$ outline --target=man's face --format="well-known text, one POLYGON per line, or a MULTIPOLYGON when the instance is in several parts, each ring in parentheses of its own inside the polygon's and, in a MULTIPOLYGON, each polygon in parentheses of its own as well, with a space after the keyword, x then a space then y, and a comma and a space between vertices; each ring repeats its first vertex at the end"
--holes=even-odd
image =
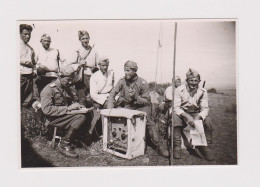
POLYGON ((100 71, 103 73, 106 73, 108 69, 108 66, 110 65, 106 64, 100 64, 99 67, 100 67, 100 71))
POLYGON ((128 80, 130 80, 134 77, 136 73, 133 69, 127 68, 124 69, 125 74, 125 78, 128 80))
POLYGON ((175 88, 176 88, 181 85, 181 81, 178 79, 174 81, 174 84, 175 88))
POLYGON ((49 38, 45 38, 41 40, 42 45, 46 50, 50 47, 51 41, 49 38))
POLYGON ((68 87, 72 84, 73 76, 70 76, 66 77, 61 77, 60 80, 62 86, 64 87, 68 87))
POLYGON ((31 32, 25 29, 24 29, 20 35, 21 39, 25 42, 23 43, 28 43, 29 41, 31 36, 31 32))
POLYGON ((197 89, 200 82, 200 79, 197 77, 192 77, 194 78, 190 78, 186 80, 188 84, 189 89, 192 90, 197 89))
POLYGON ((88 47, 89 43, 89 38, 90 40, 89 36, 85 35, 81 37, 80 40, 83 47, 88 47))

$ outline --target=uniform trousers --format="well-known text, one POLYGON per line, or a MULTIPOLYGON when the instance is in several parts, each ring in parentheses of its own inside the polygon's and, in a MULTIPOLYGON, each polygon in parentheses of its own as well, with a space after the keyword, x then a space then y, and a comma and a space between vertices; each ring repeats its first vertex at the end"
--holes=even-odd
POLYGON ((33 74, 21 74, 20 81, 20 87, 21 101, 21 105, 24 106, 28 106, 30 103, 32 99, 33 95, 33 74))
MULTIPOLYGON (((174 124, 174 133, 173 137, 174 141, 174 145, 179 146, 181 145, 181 133, 182 131, 187 125, 185 121, 182 117, 179 116, 174 113, 173 116, 174 124)), ((204 130, 208 146, 209 145, 212 143, 212 125, 211 118, 208 116, 203 122, 204 130)), ((200 113, 195 113, 193 114, 188 114, 190 115, 194 118, 200 113)))
POLYGON ((83 80, 80 81, 75 84, 75 87, 77 91, 79 102, 81 104, 86 105, 86 97, 89 93, 90 89, 90 75, 83 74, 85 75, 83 75, 83 80))
POLYGON ((73 127, 75 129, 79 129, 86 121, 86 115, 84 114, 69 114, 65 115, 53 118, 53 120, 48 124, 57 127, 61 127, 65 129, 70 129, 68 128, 73 127))

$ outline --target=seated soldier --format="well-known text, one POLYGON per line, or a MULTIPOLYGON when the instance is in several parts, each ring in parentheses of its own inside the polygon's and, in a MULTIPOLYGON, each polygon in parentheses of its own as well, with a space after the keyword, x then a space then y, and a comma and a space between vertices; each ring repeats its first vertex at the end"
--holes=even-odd
POLYGON ((50 125, 64 128, 68 130, 65 136, 61 140, 58 146, 59 151, 66 156, 74 158, 78 157, 78 155, 71 144, 71 141, 74 140, 76 134, 78 130, 86 121, 86 116, 83 114, 68 114, 69 111, 76 110, 81 108, 81 104, 74 102, 76 99, 70 88, 70 84, 74 77, 74 72, 72 66, 67 66, 61 70, 61 74, 59 78, 55 81, 47 85, 42 91, 40 96, 41 100, 41 104, 42 110, 46 117, 46 125, 50 125))
POLYGON ((168 157, 169 153, 167 147, 167 141, 163 140, 159 141, 158 129, 157 129, 153 120, 151 116, 151 111, 149 91, 149 87, 147 82, 142 78, 138 77, 136 73, 138 68, 136 63, 132 61, 127 61, 124 66, 125 77, 121 78, 116 85, 112 90, 109 96, 108 101, 107 107, 110 108, 117 107, 121 107, 129 109, 143 111, 147 113, 147 127, 148 133, 154 143, 158 145, 159 151, 162 155, 168 157), (121 94, 116 102, 115 97, 119 93, 121 94))
POLYGON ((90 93, 91 97, 93 100, 93 105, 95 109, 93 112, 94 112, 93 120, 92 120, 90 129, 89 130, 89 134, 92 134, 92 132, 95 126, 97 121, 100 119, 100 115, 97 109, 102 109, 107 108, 107 99, 114 85, 114 73, 112 70, 108 70, 109 63, 109 59, 104 57, 100 59, 98 64, 99 66, 99 71, 95 72, 91 77, 90 80, 90 93))
POLYGON ((210 161, 213 160, 213 156, 211 152, 211 145, 212 135, 211 122, 208 116, 209 109, 208 102, 208 98, 207 91, 203 88, 199 87, 200 80, 200 76, 198 72, 190 68, 186 75, 186 80, 187 84, 180 85, 175 91, 174 98, 174 112, 173 117, 174 123, 174 128, 173 141, 174 149, 173 158, 177 159, 181 158, 181 131, 185 126, 190 125, 191 127, 195 127, 195 120, 203 120, 204 129, 207 141, 208 146, 197 146, 196 148, 201 152, 205 159, 210 161))

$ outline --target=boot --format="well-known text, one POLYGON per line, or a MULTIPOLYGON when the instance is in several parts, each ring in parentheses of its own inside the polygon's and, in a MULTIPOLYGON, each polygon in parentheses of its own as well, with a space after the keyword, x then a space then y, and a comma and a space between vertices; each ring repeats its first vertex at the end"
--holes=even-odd
POLYGON ((167 140, 163 140, 159 142, 159 144, 158 149, 160 154, 165 157, 169 157, 169 153, 167 144, 167 140))
POLYGON ((149 126, 147 126, 148 133, 152 142, 156 145, 158 144, 159 138, 159 133, 157 128, 155 127, 157 126, 151 125, 149 126))
POLYGON ((199 149, 202 154, 206 160, 211 161, 215 160, 214 159, 212 152, 211 147, 207 146, 200 146, 199 149))
POLYGON ((174 149, 173 152, 173 157, 176 159, 180 159, 181 157, 181 127, 177 126, 178 127, 174 127, 173 142, 174 149))
POLYGON ((173 151, 173 158, 176 159, 181 159, 181 148, 179 147, 175 147, 173 151))
POLYGON ((79 157, 78 156, 78 155, 75 151, 73 146, 70 144, 72 143, 70 143, 75 133, 76 129, 75 129, 72 127, 70 127, 70 128, 64 137, 63 137, 58 145, 58 150, 63 154, 68 157, 75 158, 79 157))

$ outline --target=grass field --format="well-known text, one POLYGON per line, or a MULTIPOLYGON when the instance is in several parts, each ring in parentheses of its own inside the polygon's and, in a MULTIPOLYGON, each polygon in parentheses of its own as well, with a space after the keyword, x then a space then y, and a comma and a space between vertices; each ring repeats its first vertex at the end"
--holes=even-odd
MULTIPOLYGON (((57 151, 50 148, 48 139, 46 139, 45 130, 39 122, 32 109, 22 108, 21 114, 22 134, 22 139, 21 143, 22 149, 22 167, 80 167, 103 166, 169 166, 169 159, 158 155, 156 151, 149 146, 147 146, 146 155, 130 160, 123 159, 102 151, 101 149, 102 141, 98 140, 94 142, 89 146, 81 146, 76 149, 80 156, 76 159, 68 158, 64 156, 57 151)), ((190 154, 187 150, 182 150, 182 159, 176 160, 174 161, 174 165, 233 165, 237 164, 237 132, 236 91, 232 90, 222 90, 217 94, 210 93, 209 95, 210 115, 212 119, 214 131, 213 132, 213 151, 215 156, 215 160, 210 162, 190 154)))

